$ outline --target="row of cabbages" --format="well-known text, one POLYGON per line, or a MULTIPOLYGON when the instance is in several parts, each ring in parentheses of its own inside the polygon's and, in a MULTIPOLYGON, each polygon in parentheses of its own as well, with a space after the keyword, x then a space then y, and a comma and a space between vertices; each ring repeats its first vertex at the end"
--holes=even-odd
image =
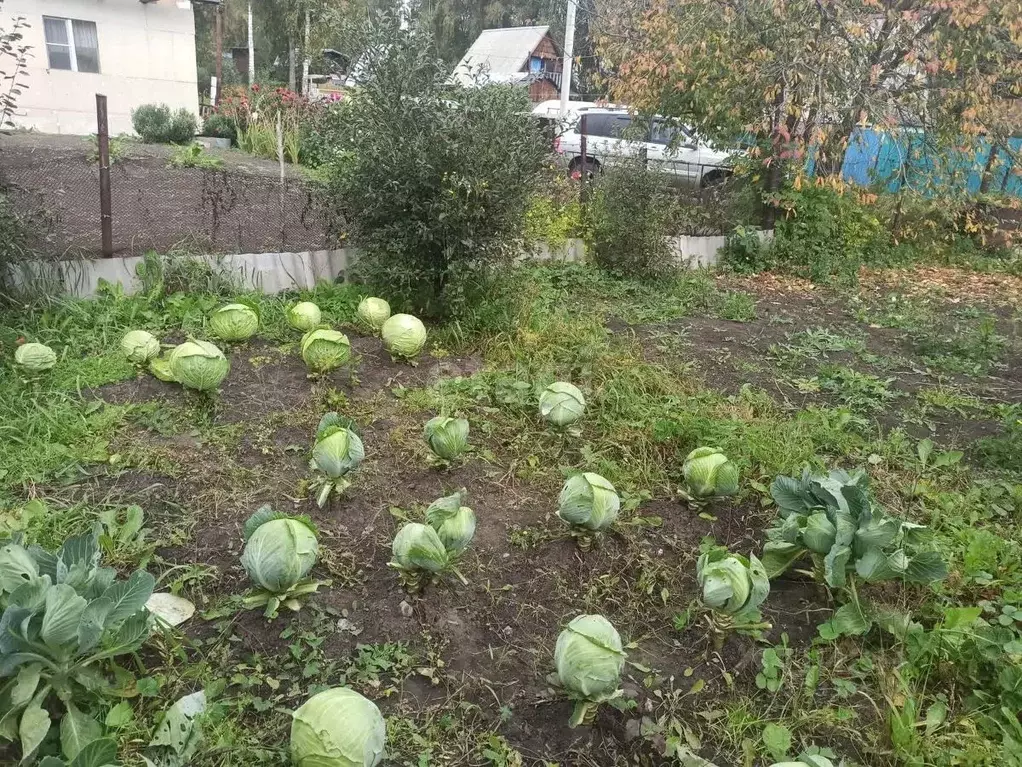
MULTIPOLYGON (((161 380, 180 383, 187 388, 205 392, 214 392, 228 375, 231 365, 221 350, 211 342, 191 338, 161 354, 161 344, 157 338, 146 330, 132 330, 123 337, 120 348, 128 360, 139 367, 147 367, 153 375, 161 380)), ((287 311, 289 325, 304 333, 300 345, 301 356, 313 375, 326 373, 348 362, 351 357, 351 345, 347 336, 323 324, 320 308, 311 302, 300 302, 287 311)), ((358 316, 364 326, 381 337, 384 347, 396 359, 413 361, 426 344, 426 329, 420 320, 409 314, 391 315, 389 304, 383 299, 370 297, 363 299, 358 308, 358 316)), ((219 308, 209 317, 208 326, 213 336, 227 343, 241 343, 253 337, 261 327, 258 309, 255 305, 232 303, 219 308)), ((37 375, 53 368, 57 363, 57 356, 53 349, 43 343, 29 342, 21 345, 15 351, 14 360, 17 368, 30 375, 37 375)))

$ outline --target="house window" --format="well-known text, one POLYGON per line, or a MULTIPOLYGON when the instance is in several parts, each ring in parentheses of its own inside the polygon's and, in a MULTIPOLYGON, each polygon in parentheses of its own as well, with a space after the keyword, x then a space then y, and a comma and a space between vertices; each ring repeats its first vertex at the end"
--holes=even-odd
POLYGON ((98 36, 95 22, 43 16, 43 21, 49 68, 82 72, 99 73, 99 64, 98 36))

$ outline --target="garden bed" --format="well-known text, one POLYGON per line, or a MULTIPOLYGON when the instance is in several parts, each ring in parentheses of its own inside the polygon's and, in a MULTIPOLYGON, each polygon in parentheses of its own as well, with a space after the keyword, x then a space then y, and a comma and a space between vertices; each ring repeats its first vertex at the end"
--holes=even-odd
MULTIPOLYGON (((922 707, 955 687, 938 678, 923 692, 887 690, 885 668, 900 656, 885 634, 821 644, 816 633, 835 605, 825 589, 795 572, 774 581, 763 611, 782 661, 778 690, 763 689, 765 643, 734 633, 718 650, 698 608, 695 563, 706 537, 743 554, 761 550, 773 511, 765 489, 775 475, 799 473, 802 464, 869 468, 875 493, 890 511, 931 525, 953 572, 939 598, 927 587, 887 584, 871 589, 872 599, 900 605, 932 627, 942 599, 958 605, 1000 598, 990 583, 1014 583, 1022 491, 1000 499, 1006 517, 968 517, 967 495, 985 482, 1012 486, 1021 467, 1009 465, 1013 433, 1004 425, 1022 395, 1021 350, 1010 316, 992 304, 955 305, 893 293, 850 295, 696 274, 659 286, 611 282, 578 265, 521 271, 534 305, 515 324, 465 342, 441 327, 417 367, 394 361, 354 324, 355 289, 323 286, 308 295, 352 339, 353 363, 312 381, 281 318, 287 298, 258 297, 264 317, 259 339, 230 351, 231 371, 214 403, 129 368, 115 350, 122 331, 145 324, 167 341, 202 332, 204 308, 222 300, 109 296, 63 309, 81 325, 69 333, 41 315, 3 317, 4 356, 18 334, 62 347, 59 367, 32 392, 4 374, 4 407, 22 444, 0 458, 4 520, 31 498, 46 499, 51 515, 28 530, 46 542, 87 527, 102 507, 138 504, 146 511, 151 573, 199 607, 176 643, 153 642, 135 669, 147 681, 132 700, 134 720, 116 731, 123 758, 136 759, 162 709, 182 695, 205 686, 215 700, 194 765, 285 764, 290 712, 318 689, 345 683, 377 702, 388 719, 388 765, 523 765, 702 764, 683 760, 696 753, 721 765, 772 762, 763 725, 782 725, 793 739, 791 755, 813 743, 870 766, 901 764, 905 753, 889 739, 888 709, 916 693, 922 707), (272 622, 236 603, 249 584, 239 561, 244 520, 264 503, 289 514, 308 514, 319 528, 322 556, 312 575, 331 580, 298 614, 285 611, 272 622), (567 621, 582 613, 603 613, 628 643, 624 711, 603 705, 593 727, 568 728, 571 704, 548 689, 554 643, 567 621), (460 567, 470 585, 450 579, 410 596, 388 564, 394 531, 436 499, 464 487, 480 524, 460 567), (361 429, 367 457, 343 496, 318 509, 310 489, 309 450, 321 415, 330 409, 352 417, 361 429), (554 512, 564 476, 579 470, 599 472, 613 481, 623 499, 622 521, 591 550, 580 549, 554 512), (697 511, 677 498, 683 455, 700 444, 718 445, 742 468, 741 494, 697 511), (582 385, 590 404, 578 436, 557 435, 536 416, 537 391, 558 377, 582 385), (449 470, 431 467, 421 429, 440 410, 469 417, 473 453, 449 470), (971 527, 988 529, 1006 541, 992 561, 970 562, 971 527), (34 397, 53 418, 81 419, 84 428, 38 430, 21 411, 34 397), (936 468, 917 465, 917 445, 923 437, 963 456, 936 468), (805 687, 814 666, 818 684, 805 687)), ((931 748, 973 726, 966 705, 954 698, 931 748)), ((129 567, 138 554, 117 551, 120 566, 129 567)), ((997 747, 973 732, 975 748, 997 747)))

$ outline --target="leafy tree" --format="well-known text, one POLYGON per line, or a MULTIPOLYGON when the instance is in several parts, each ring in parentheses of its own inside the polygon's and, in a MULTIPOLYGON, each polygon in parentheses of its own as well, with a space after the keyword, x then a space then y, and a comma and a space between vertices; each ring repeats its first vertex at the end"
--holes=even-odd
POLYGON ((835 170, 854 127, 868 122, 894 129, 903 124, 923 128, 931 140, 943 146, 967 144, 968 151, 976 151, 981 143, 969 140, 985 133, 1001 143, 1018 124, 1018 111, 1009 107, 1022 93, 1022 16, 1014 0, 928 2, 924 0, 823 0, 813 3, 786 3, 775 0, 653 0, 652 4, 628 3, 603 21, 598 46, 613 74, 610 84, 613 98, 645 111, 667 113, 694 125, 701 134, 728 144, 744 134, 754 139, 753 157, 762 160, 760 179, 769 195, 781 188, 785 166, 816 148, 825 170, 835 170))
POLYGON ((368 46, 368 82, 346 102, 346 109, 334 112, 336 153, 325 168, 327 205, 337 220, 337 232, 364 250, 357 268, 363 278, 392 303, 433 316, 459 314, 502 265, 510 262, 519 251, 527 209, 547 153, 529 113, 529 103, 523 90, 505 86, 453 89, 447 84, 449 69, 437 57, 429 39, 420 32, 391 32, 377 35, 368 46))

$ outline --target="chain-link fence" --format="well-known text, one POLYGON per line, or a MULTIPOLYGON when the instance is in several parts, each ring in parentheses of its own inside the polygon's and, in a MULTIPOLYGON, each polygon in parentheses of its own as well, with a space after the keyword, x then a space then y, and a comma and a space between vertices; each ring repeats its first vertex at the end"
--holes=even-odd
MULTIPOLYGON (((213 253, 286 252, 327 248, 326 229, 310 183, 289 168, 283 182, 273 162, 233 158, 221 168, 180 168, 167 166, 172 148, 116 143, 111 170, 111 188, 114 256, 132 256, 151 250, 164 253, 177 248, 213 253)), ((93 144, 81 138, 29 135, 5 139, 0 156, 0 178, 15 210, 32 222, 32 249, 43 256, 101 256, 99 173, 93 144)))

